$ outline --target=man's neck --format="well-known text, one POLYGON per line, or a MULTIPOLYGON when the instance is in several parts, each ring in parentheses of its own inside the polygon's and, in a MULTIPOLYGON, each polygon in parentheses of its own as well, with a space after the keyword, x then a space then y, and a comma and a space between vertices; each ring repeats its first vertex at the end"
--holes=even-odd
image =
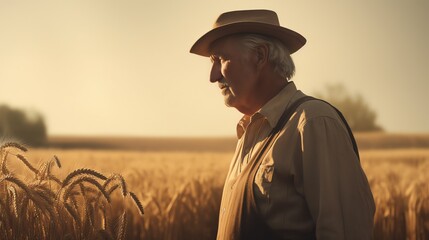
POLYGON ((250 104, 239 109, 237 108, 239 111, 246 115, 251 116, 258 111, 268 102, 274 97, 285 87, 290 83, 282 78, 282 81, 270 81, 272 85, 266 84, 268 83, 262 84, 260 85, 257 92, 252 95, 258 97, 253 97, 247 101, 250 104))

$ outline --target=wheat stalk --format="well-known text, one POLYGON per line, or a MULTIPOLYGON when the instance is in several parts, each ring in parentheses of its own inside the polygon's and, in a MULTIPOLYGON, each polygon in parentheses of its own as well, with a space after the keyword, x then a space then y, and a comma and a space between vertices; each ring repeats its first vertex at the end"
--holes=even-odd
MULTIPOLYGON (((106 191, 109 196, 113 193, 112 192, 119 188, 119 185, 117 184, 115 185, 114 185, 107 191, 106 191)), ((101 193, 98 194, 101 195, 101 193)))
POLYGON ((46 178, 49 174, 50 170, 50 164, 47 162, 45 162, 41 164, 38 171, 37 178, 38 180, 39 178, 39 182, 40 182, 46 179, 46 178))
MULTIPOLYGON (((109 196, 99 182, 92 178, 91 177, 83 176, 84 177, 80 177, 69 184, 69 185, 66 189, 63 196, 63 202, 66 202, 71 191, 74 187, 76 185, 83 182, 87 182, 93 185, 98 188, 99 191, 101 192, 108 202, 110 202, 110 198, 109 196)), ((65 179, 64 182, 66 181, 65 179)))
POLYGON ((35 185, 34 183, 28 185, 28 188, 33 190, 31 191, 34 193, 36 193, 50 205, 53 205, 55 201, 56 197, 55 193, 53 191, 42 184, 36 183, 35 185))
POLYGON ((63 184, 63 182, 53 175, 49 175, 48 178, 48 179, 53 181, 59 185, 61 187, 63 184))
POLYGON ((99 229, 97 233, 98 237, 104 240, 113 240, 112 236, 107 231, 103 229, 99 229))
POLYGON ((79 184, 78 184, 82 195, 86 200, 86 192, 85 187, 81 181, 79 184))
POLYGON ((125 180, 122 175, 118 174, 112 174, 105 182, 103 185, 103 188, 106 189, 106 188, 109 184, 110 183, 114 180, 118 180, 119 181, 118 186, 120 186, 123 198, 124 197, 127 195, 127 188, 125 180))
MULTIPOLYGON (((43 163, 36 169, 26 157, 19 153, 10 152, 7 148, 16 148, 21 151, 26 151, 26 147, 13 143, 7 143, 0 147, 1 170, 0 177, 0 239, 63 239, 67 237, 74 239, 98 238, 111 239, 115 238, 124 239, 128 237, 127 231, 130 218, 126 209, 118 220, 118 225, 113 224, 111 217, 116 215, 119 208, 117 202, 111 203, 112 193, 120 187, 123 198, 128 195, 128 187, 122 175, 115 173, 106 178, 103 174, 91 169, 83 168, 73 171, 65 177, 63 181, 59 179, 51 172, 54 165, 61 169, 61 163, 56 155, 49 161, 43 163), (7 164, 11 155, 18 159, 31 171, 35 174, 33 179, 24 181, 12 174, 8 168, 7 164), (102 194, 107 201, 103 201, 99 199, 102 194), (51 185, 52 180, 57 184, 51 185)), ((134 193, 130 192, 130 196, 139 210, 140 214, 143 215, 143 206, 134 193)))
MULTIPOLYGON (((43 194, 45 193, 44 191, 40 191, 40 189, 36 188, 34 190, 33 188, 33 193, 30 197, 29 195, 31 201, 34 203, 34 206, 40 208, 38 209, 43 209, 47 211, 52 221, 55 221, 56 217, 56 214, 54 208, 54 203, 55 203, 54 199, 52 199, 47 195, 43 194)), ((42 213, 45 214, 45 212, 42 213)))
POLYGON ((75 211, 69 204, 65 202, 64 205, 64 206, 75 221, 80 227, 81 221, 81 220, 77 213, 75 211))
POLYGON ((6 216, 1 218, 1 220, 6 220, 5 223, 5 224, 8 229, 11 224, 13 220, 12 216, 11 216, 5 203, 0 199, 0 208, 2 211, 0 212, 1 214, 5 214, 6 216))

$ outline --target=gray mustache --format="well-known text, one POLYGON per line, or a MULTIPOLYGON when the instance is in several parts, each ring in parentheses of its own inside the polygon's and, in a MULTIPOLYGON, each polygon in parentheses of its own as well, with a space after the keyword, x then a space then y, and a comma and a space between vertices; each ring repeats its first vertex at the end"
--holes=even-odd
POLYGON ((223 80, 222 80, 218 82, 219 88, 225 88, 230 86, 223 80))

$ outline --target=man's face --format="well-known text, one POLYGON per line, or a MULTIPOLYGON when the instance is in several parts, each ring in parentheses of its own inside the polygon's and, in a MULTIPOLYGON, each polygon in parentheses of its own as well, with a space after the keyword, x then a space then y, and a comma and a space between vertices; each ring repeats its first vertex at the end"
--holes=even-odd
POLYGON ((237 108, 241 112, 246 113, 251 106, 252 102, 252 98, 257 92, 257 75, 254 58, 255 58, 254 53, 243 46, 238 37, 225 37, 215 42, 211 49, 211 53, 212 67, 210 75, 210 82, 214 83, 218 82, 220 88, 224 97, 225 105, 237 108))

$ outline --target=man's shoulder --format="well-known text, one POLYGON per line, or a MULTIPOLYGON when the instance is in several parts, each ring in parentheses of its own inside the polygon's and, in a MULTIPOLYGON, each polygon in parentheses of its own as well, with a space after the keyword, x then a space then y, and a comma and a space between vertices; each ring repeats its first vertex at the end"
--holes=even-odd
POLYGON ((306 114, 308 118, 325 116, 328 117, 335 117, 338 115, 337 112, 333 106, 329 103, 323 100, 315 98, 309 96, 307 97, 311 97, 305 101, 298 106, 296 110, 297 113, 304 113, 306 114))
POLYGON ((341 118, 340 118, 336 109, 330 104, 322 100, 318 99, 314 98, 316 99, 311 99, 303 103, 296 109, 296 113, 299 117, 299 125, 301 126, 309 121, 313 119, 325 118, 326 119, 332 119, 336 121, 340 121, 341 123, 341 118))

